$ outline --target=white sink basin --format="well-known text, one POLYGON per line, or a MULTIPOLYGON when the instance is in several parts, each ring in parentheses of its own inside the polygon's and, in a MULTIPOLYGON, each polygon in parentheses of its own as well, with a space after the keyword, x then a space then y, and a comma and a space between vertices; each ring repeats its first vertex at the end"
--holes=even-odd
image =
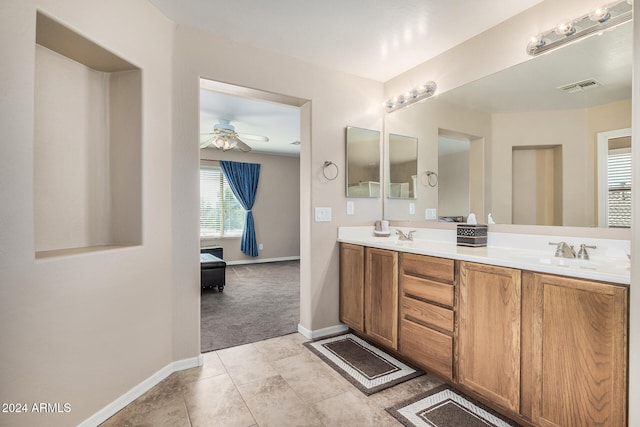
POLYGON ((526 255, 524 256, 519 256, 521 259, 543 264, 562 265, 571 266, 588 265, 591 261, 587 260, 573 258, 551 257, 541 257, 533 255, 526 255))
POLYGON ((554 266, 572 268, 578 268, 584 270, 613 271, 624 271, 628 270, 629 264, 616 260, 601 260, 570 258, 564 258, 549 256, 550 257, 533 255, 513 255, 514 261, 520 261, 529 264, 549 265, 554 266))

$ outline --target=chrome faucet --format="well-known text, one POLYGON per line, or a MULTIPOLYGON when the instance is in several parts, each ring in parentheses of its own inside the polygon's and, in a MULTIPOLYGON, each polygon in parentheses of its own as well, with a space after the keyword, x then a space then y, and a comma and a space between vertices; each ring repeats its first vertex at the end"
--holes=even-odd
POLYGON ((580 247, 579 251, 577 255, 577 258, 585 260, 589 260, 589 255, 587 251, 587 248, 592 249, 596 249, 596 245, 591 245, 581 244, 580 247))
POLYGON ((413 233, 416 231, 414 230, 409 231, 405 234, 402 230, 399 229, 396 229, 396 233, 399 237, 399 240, 404 241, 413 241, 413 233))
POLYGON ((576 258, 576 253, 573 247, 567 244, 567 243, 563 241, 558 243, 550 242, 549 241, 549 245, 556 245, 555 257, 572 258, 576 258))

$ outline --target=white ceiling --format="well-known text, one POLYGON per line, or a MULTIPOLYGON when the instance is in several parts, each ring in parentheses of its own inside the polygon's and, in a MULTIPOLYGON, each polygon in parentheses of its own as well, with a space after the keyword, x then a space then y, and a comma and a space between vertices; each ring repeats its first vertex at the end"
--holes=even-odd
MULTIPOLYGON (((170 19, 179 24, 199 28, 232 40, 276 52, 328 68, 383 82, 453 47, 540 2, 541 0, 406 0, 399 1, 379 0, 232 0, 149 0, 170 19)), ((264 135, 270 138, 269 144, 245 140, 257 152, 291 155, 299 155, 299 147, 290 143, 300 139, 298 108, 233 96, 213 91, 201 90, 201 133, 209 132, 218 119, 229 119, 239 133, 264 135)))
POLYGON ((149 0, 175 23, 199 28, 239 42, 249 44, 329 68, 383 82, 459 44, 542 1, 540 0, 410 0, 395 1, 385 0, 231 0, 149 0))
POLYGON ((298 108, 293 106, 231 95, 203 88, 207 86, 206 81, 202 81, 200 93, 200 125, 201 141, 209 138, 208 133, 213 132, 213 126, 221 119, 227 119, 240 135, 240 139, 251 147, 253 152, 280 155, 299 156, 299 145, 291 143, 300 141, 300 113, 298 108), (269 141, 265 142, 242 137, 242 134, 248 134, 268 137, 269 141))

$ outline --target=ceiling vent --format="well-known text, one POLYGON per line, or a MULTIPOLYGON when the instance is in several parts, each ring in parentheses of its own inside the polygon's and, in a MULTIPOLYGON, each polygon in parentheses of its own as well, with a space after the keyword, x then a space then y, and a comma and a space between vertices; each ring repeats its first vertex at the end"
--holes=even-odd
POLYGON ((592 89, 602 85, 594 79, 589 79, 578 82, 559 87, 557 88, 563 91, 569 93, 575 93, 584 91, 592 89))

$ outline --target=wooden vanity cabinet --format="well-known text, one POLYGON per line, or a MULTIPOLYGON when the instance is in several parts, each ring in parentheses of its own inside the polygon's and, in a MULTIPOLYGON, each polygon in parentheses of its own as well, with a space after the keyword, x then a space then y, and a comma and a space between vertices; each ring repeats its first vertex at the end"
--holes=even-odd
POLYGON ((436 372, 448 379, 453 379, 454 307, 455 300, 454 283, 454 260, 407 253, 401 253, 400 258, 400 307, 399 352, 415 363, 431 371, 436 372))
POLYGON ((627 352, 628 292, 627 287, 579 279, 525 272, 523 278, 524 306, 523 345, 522 376, 523 385, 522 414, 539 426, 625 426, 627 405, 627 352))
POLYGON ((457 377, 458 383, 503 407, 518 414, 520 407, 521 293, 521 270, 466 262, 459 262, 459 292, 458 313, 459 317, 458 338, 457 377))
POLYGON ((365 250, 365 271, 364 304, 365 334, 373 340, 395 350, 397 349, 398 314, 398 252, 368 247, 365 250))
POLYGON ((354 330, 360 332, 364 332, 364 279, 365 269, 364 246, 342 243, 341 242, 340 246, 339 311, 339 315, 340 321, 344 323, 354 330))
POLYGON ((456 263, 450 259, 344 244, 340 244, 340 320, 383 346, 396 350, 412 362, 446 378, 503 410, 537 426, 627 426, 627 393, 629 288, 625 286, 462 261, 456 263))

